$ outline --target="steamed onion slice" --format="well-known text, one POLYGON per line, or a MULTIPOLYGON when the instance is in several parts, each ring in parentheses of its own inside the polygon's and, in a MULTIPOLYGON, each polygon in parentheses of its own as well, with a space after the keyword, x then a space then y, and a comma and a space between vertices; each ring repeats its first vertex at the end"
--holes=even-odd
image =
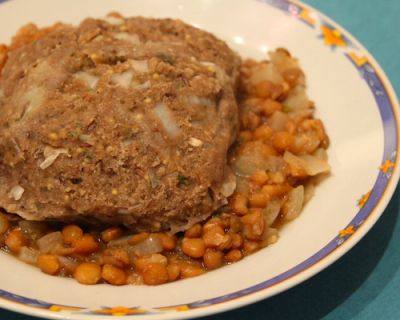
POLYGON ((283 217, 285 221, 290 221, 298 217, 300 214, 303 207, 304 201, 304 189, 303 185, 301 185, 291 190, 288 194, 286 202, 283 205, 282 209, 283 217))
POLYGON ((286 151, 283 158, 287 163, 289 165, 293 175, 296 176, 306 175, 313 176, 323 173, 328 173, 330 170, 330 166, 327 161, 320 158, 314 155, 301 155, 297 156, 287 151, 286 151))

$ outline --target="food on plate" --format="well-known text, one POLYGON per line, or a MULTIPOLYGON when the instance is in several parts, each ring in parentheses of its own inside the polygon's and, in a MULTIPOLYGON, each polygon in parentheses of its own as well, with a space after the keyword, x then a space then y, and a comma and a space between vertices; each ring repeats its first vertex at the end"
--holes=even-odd
POLYGON ((3 115, 0 119, 0 143, 2 182, 0 186, 0 206, 29 220, 81 221, 93 224, 123 224, 137 231, 181 231, 206 218, 226 202, 226 198, 233 192, 232 183, 233 175, 227 164, 227 151, 236 136, 238 115, 235 94, 240 58, 223 43, 212 35, 176 20, 110 17, 105 20, 86 19, 77 27, 57 24, 54 29, 40 36, 19 34, 14 41, 3 69, 0 84, 3 115))
POLYGON ((0 164, 2 175, 0 190, 0 246, 23 261, 36 266, 46 274, 72 277, 82 284, 108 283, 114 285, 137 284, 156 285, 196 276, 237 261, 277 241, 279 228, 300 215, 305 203, 312 197, 318 178, 330 171, 326 151, 329 141, 322 122, 314 117, 314 105, 307 96, 305 78, 297 60, 284 48, 271 52, 269 61, 241 60, 225 43, 210 34, 175 20, 166 19, 124 18, 116 13, 104 19, 87 19, 77 27, 59 24, 43 30, 31 24, 19 31, 10 46, 0 47, 0 102, 3 112, 0 122, 0 164))

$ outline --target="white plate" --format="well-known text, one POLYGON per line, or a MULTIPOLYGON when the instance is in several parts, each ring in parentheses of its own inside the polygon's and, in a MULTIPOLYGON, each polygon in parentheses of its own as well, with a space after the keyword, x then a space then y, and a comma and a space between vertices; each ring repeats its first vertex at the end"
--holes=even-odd
POLYGON ((219 312, 248 304, 272 296, 301 282, 325 268, 340 257, 359 241, 378 219, 390 199, 399 178, 398 155, 398 104, 391 85, 376 62, 354 38, 332 21, 316 11, 301 4, 289 3, 285 0, 244 1, 214 0, 189 1, 175 0, 84 0, 38 0, 34 1, 12 0, 0 5, 0 42, 8 42, 12 34, 24 23, 32 21, 42 26, 58 21, 77 22, 88 16, 101 17, 110 11, 118 11, 127 16, 175 17, 210 31, 221 37, 244 56, 263 58, 266 52, 277 47, 286 47, 299 59, 307 77, 309 95, 317 104, 317 116, 323 119, 332 142, 328 152, 333 174, 317 188, 316 194, 299 218, 284 228, 277 243, 237 263, 199 277, 155 287, 139 286, 114 287, 107 285, 83 286, 72 280, 44 275, 37 269, 24 264, 5 254, 0 254, 0 307, 45 318, 72 319, 95 319, 98 314, 103 320, 114 314, 125 315, 125 319, 172 319, 191 318, 219 312))

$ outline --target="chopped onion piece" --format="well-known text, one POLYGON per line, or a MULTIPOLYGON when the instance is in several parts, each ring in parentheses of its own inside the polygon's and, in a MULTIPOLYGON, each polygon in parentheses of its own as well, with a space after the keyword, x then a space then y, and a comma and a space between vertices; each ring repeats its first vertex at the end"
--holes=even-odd
POLYGON ((295 136, 294 143, 293 147, 294 146, 295 150, 302 150, 306 153, 310 153, 316 150, 320 144, 320 139, 317 133, 313 131, 309 131, 307 132, 297 133, 295 136))
MULTIPOLYGON (((205 66, 211 69, 215 68, 216 64, 215 66, 215 63, 207 61, 201 61, 200 63, 205 66)), ((213 71, 215 71, 214 69, 213 71)))
POLYGON ((21 220, 18 224, 23 234, 33 240, 36 240, 40 238, 47 232, 48 228, 46 224, 46 223, 38 221, 21 220))
POLYGON ((167 134, 172 138, 177 137, 180 133, 180 129, 175 122, 172 115, 170 110, 168 108, 164 103, 158 103, 154 108, 154 112, 155 116, 159 119, 163 126, 167 134))
POLYGON ((322 173, 326 173, 330 171, 330 165, 326 162, 328 161, 322 160, 320 159, 315 156, 309 155, 302 155, 298 157, 304 161, 304 167, 307 173, 312 176, 322 173))
POLYGON ((58 247, 62 246, 63 242, 63 237, 61 231, 56 231, 58 232, 53 232, 46 235, 37 240, 37 244, 39 249, 41 253, 49 253, 51 252, 58 247))
POLYGON ((193 146, 194 147, 199 147, 203 145, 203 141, 199 140, 199 139, 192 137, 189 140, 189 145, 193 146))
POLYGON ((271 128, 275 131, 281 131, 285 130, 285 128, 286 124, 289 119, 289 116, 283 112, 277 111, 275 112, 274 112, 272 116, 268 119, 268 123, 271 128))
POLYGON ((118 214, 124 215, 128 215, 129 214, 129 210, 125 208, 121 208, 117 210, 118 214))
POLYGON ((264 218, 266 225, 266 226, 270 226, 274 223, 278 216, 281 208, 281 202, 278 200, 272 200, 263 210, 264 218))
POLYGON ((298 217, 303 207, 304 201, 304 187, 301 185, 289 191, 288 196, 286 201, 284 204, 283 209, 284 219, 285 221, 289 221, 294 219, 298 217))
POLYGON ((248 194, 249 196, 250 190, 249 183, 248 179, 243 177, 237 176, 236 181, 236 192, 247 196, 248 194))
POLYGON ((249 153, 243 153, 238 155, 232 162, 232 167, 236 174, 243 177, 247 177, 250 176, 259 170, 265 170, 266 166, 266 162, 264 157, 258 151, 253 154, 249 153))
POLYGON ((24 188, 18 185, 16 185, 11 189, 9 194, 11 198, 12 198, 17 201, 20 200, 24 192, 24 188))
POLYGON ((217 79, 222 83, 224 83, 231 80, 231 79, 221 67, 216 64, 212 62, 204 61, 203 61, 199 63, 205 66, 210 70, 214 72, 215 72, 217 79))
POLYGON ((168 259, 164 256, 163 255, 158 253, 155 253, 146 259, 148 263, 158 263, 166 266, 168 263, 168 259))
POLYGON ((79 264, 76 260, 74 260, 71 258, 62 256, 58 256, 58 259, 61 265, 64 269, 70 273, 73 273, 76 268, 79 264))
POLYGON ((261 152, 262 141, 254 141, 246 143, 246 148, 239 151, 237 156, 232 162, 232 168, 237 175, 247 177, 253 174, 257 171, 264 171, 266 170, 274 172, 282 170, 285 163, 281 157, 270 156, 266 158, 261 152))
POLYGON ((228 197, 233 194, 236 188, 236 177, 232 172, 228 172, 230 173, 226 174, 224 181, 221 188, 221 192, 224 197, 228 197))
POLYGON ((84 71, 80 71, 74 74, 75 78, 76 78, 84 82, 86 85, 92 89, 95 89, 99 79, 100 78, 96 76, 84 71))
POLYGON ((43 103, 44 99, 44 89, 39 87, 31 87, 22 97, 22 99, 24 103, 28 103, 23 115, 23 117, 25 117, 31 113, 36 109, 43 103))
POLYGON ((266 228, 266 229, 263 235, 263 240, 264 238, 263 245, 265 246, 270 245, 276 243, 279 238, 279 236, 278 229, 269 227, 271 228, 266 228))
POLYGON ((146 60, 129 60, 130 63, 132 67, 136 72, 141 73, 147 73, 149 70, 148 61, 146 60))
POLYGON ((306 94, 304 86, 297 86, 291 90, 290 95, 281 103, 287 108, 291 110, 289 111, 295 111, 304 109, 308 109, 310 106, 310 102, 306 94))
POLYGON ((313 157, 314 156, 321 160, 326 161, 328 160, 328 155, 326 149, 320 148, 319 148, 313 153, 313 157))
POLYGON ((262 65, 257 65, 251 69, 250 82, 255 85, 263 81, 269 81, 275 84, 281 84, 285 81, 284 80, 281 75, 277 68, 271 63, 266 63, 262 65))
POLYGON ((122 32, 120 33, 116 33, 118 34, 114 35, 114 38, 119 40, 123 40, 135 45, 136 45, 140 44, 140 40, 138 35, 134 34, 126 33, 127 32, 122 32))
POLYGON ((307 118, 310 118, 313 114, 314 113, 313 109, 309 108, 307 109, 291 110, 291 111, 287 113, 290 117, 292 119, 296 121, 297 122, 299 122, 307 118))
POLYGON ((273 52, 269 52, 270 60, 271 58, 271 63, 277 68, 279 72, 282 72, 288 69, 297 68, 299 66, 297 61, 298 60, 293 58, 284 52, 278 50, 273 52))
POLYGON ((160 239, 155 236, 151 235, 148 237, 143 241, 135 245, 130 248, 130 252, 139 257, 151 255, 157 253, 163 252, 163 248, 160 239))
POLYGON ((47 146, 44 148, 44 152, 43 152, 45 159, 39 166, 40 168, 44 170, 45 169, 52 165, 59 155, 64 154, 71 156, 68 154, 68 150, 67 150, 63 148, 58 148, 56 149, 49 146, 47 146))
POLYGON ((20 250, 18 254, 18 258, 22 261, 29 264, 35 265, 37 261, 37 259, 40 253, 36 250, 25 246, 23 246, 20 250))
POLYGON ((303 169, 306 174, 312 176, 322 173, 326 173, 330 171, 330 167, 327 161, 319 159, 318 157, 311 155, 303 155, 297 156, 287 151, 284 155, 284 160, 288 163, 292 170, 297 170, 303 169))
POLYGON ((285 152, 283 157, 284 161, 288 164, 292 175, 295 176, 306 176, 307 174, 305 169, 305 165, 303 161, 300 158, 289 152, 285 152))
POLYGON ((160 182, 160 181, 157 176, 156 176, 154 172, 150 171, 149 171, 147 175, 148 182, 151 188, 154 189, 158 186, 159 186, 160 182))
POLYGON ((194 106, 198 106, 213 107, 215 104, 213 100, 204 97, 194 96, 186 96, 185 99, 187 103, 194 106))
POLYGON ((313 182, 314 181, 308 181, 304 186, 304 203, 306 203, 314 196, 315 192, 315 186, 313 182))
POLYGON ((121 18, 120 18, 113 16, 108 16, 104 18, 103 19, 103 20, 112 25, 120 25, 124 24, 124 20, 121 18))
POLYGON ((118 73, 114 74, 111 76, 111 80, 113 83, 118 85, 126 89, 127 89, 130 87, 132 80, 133 76, 133 72, 129 70, 122 73, 118 73))
POLYGON ((149 80, 148 80, 143 83, 137 83, 135 81, 132 85, 133 88, 140 91, 145 90, 149 88, 150 88, 151 84, 149 80))

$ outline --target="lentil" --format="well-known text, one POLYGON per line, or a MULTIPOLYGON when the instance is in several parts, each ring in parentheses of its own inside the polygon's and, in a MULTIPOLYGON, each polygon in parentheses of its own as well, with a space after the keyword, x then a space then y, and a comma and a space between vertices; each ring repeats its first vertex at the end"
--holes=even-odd
POLYGON ((158 236, 161 241, 161 244, 163 248, 163 250, 170 251, 174 250, 176 248, 177 240, 175 235, 172 235, 168 233, 159 233, 158 236))
POLYGON ((126 249, 120 248, 109 248, 111 249, 106 249, 103 254, 103 262, 117 267, 122 268, 129 266, 130 262, 129 255, 126 249))
POLYGON ((275 149, 279 151, 279 152, 283 152, 290 149, 292 146, 294 142, 294 137, 289 133, 285 131, 281 131, 274 134, 272 138, 272 143, 275 149))
POLYGON ((98 283, 101 278, 101 267, 97 264, 96 263, 84 262, 77 266, 74 273, 74 277, 79 283, 88 285, 92 285, 98 283))
POLYGON ((202 268, 200 266, 187 263, 183 263, 182 265, 181 263, 181 277, 182 279, 199 276, 205 272, 206 271, 202 268))
POLYGON ((119 268, 109 264, 105 264, 102 269, 101 277, 106 281, 111 284, 114 285, 122 285, 126 284, 127 278, 126 274, 123 270, 119 268))
POLYGON ((146 266, 146 267, 143 272, 143 280, 145 284, 152 285, 157 285, 162 284, 168 282, 169 278, 169 276, 167 268, 163 265, 159 263, 151 263, 146 266))
POLYGON ((105 242, 109 242, 118 238, 121 237, 123 232, 121 228, 117 227, 111 227, 101 232, 101 239, 105 242))
POLYGON ((283 110, 283 108, 282 104, 274 100, 270 99, 265 99, 267 100, 264 100, 261 106, 263 114, 267 117, 271 116, 274 112, 283 110))
POLYGON ((73 244, 74 250, 75 248, 74 252, 80 254, 85 254, 92 253, 98 250, 99 246, 95 239, 89 234, 84 234, 81 238, 77 239, 73 244))
POLYGON ((186 231, 185 232, 185 237, 188 238, 196 238, 201 236, 202 234, 202 226, 200 224, 196 224, 194 225, 186 231))
POLYGON ((202 240, 204 239, 198 238, 184 238, 182 241, 182 251, 187 255, 190 257, 195 258, 200 258, 204 255, 205 251, 205 241, 202 240))
POLYGON ((37 265, 43 272, 51 275, 55 275, 59 270, 60 268, 60 264, 57 255, 43 254, 37 258, 37 265))
POLYGON ((205 267, 209 270, 212 270, 220 267, 223 265, 224 257, 222 251, 218 251, 213 249, 207 249, 203 257, 205 267))
POLYGON ((168 263, 167 269, 169 281, 173 281, 177 280, 180 274, 180 268, 179 264, 174 263, 170 263, 169 265, 168 263))
POLYGON ((6 234, 5 243, 10 250, 14 253, 18 253, 22 247, 26 245, 28 242, 24 235, 22 234, 21 230, 17 229, 10 231, 7 236, 6 234))
POLYGON ((225 256, 225 261, 229 263, 232 263, 238 261, 242 258, 242 254, 240 250, 236 249, 231 249, 225 256))
POLYGON ((257 171, 257 172, 253 174, 250 178, 250 181, 258 185, 262 185, 266 183, 268 181, 269 177, 269 175, 265 172, 267 171, 257 171))
POLYGON ((275 85, 271 82, 267 80, 258 83, 255 88, 256 94, 257 97, 263 99, 270 97, 274 90, 275 85))
POLYGON ((240 215, 243 215, 248 213, 248 209, 247 204, 248 206, 248 200, 246 196, 242 194, 238 193, 237 193, 233 195, 230 200, 230 206, 232 210, 236 213, 240 215))
POLYGON ((82 229, 78 226, 74 225, 66 225, 62 230, 63 239, 64 243, 68 244, 72 244, 73 243, 77 240, 83 237, 83 233, 82 229))

